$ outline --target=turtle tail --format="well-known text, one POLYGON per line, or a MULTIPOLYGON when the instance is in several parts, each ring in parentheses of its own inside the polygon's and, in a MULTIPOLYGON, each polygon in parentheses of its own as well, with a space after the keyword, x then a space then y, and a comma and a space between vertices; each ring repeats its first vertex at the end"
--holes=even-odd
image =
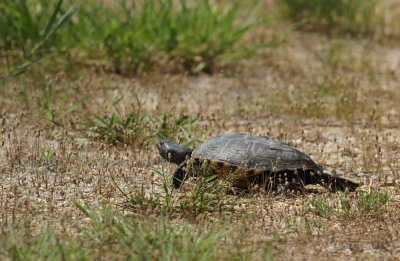
POLYGON ((351 180, 335 176, 332 175, 327 173, 322 173, 321 177, 321 181, 322 185, 328 186, 333 192, 340 191, 345 191, 347 188, 349 191, 353 191, 360 186, 360 184, 352 181, 351 180))

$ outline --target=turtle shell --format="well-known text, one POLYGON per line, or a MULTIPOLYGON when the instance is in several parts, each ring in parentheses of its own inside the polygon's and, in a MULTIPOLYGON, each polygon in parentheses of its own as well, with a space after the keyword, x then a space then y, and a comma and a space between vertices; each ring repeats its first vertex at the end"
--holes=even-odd
MULTIPOLYGON (((241 178, 246 178, 271 172, 292 172, 296 170, 304 170, 311 171, 315 173, 322 173, 323 169, 302 152, 292 148, 287 144, 282 142, 276 141, 264 136, 249 136, 242 133, 224 136, 218 136, 201 144, 193 150, 192 155, 195 159, 205 160, 213 171, 221 178, 226 177, 229 173, 233 173, 238 182, 241 178)), ((247 186, 247 184, 242 185, 247 186)))

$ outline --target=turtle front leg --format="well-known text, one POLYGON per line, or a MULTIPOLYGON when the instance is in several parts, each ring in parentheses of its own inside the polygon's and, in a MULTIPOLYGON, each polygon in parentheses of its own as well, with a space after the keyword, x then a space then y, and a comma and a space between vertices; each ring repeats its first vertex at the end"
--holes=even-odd
POLYGON ((186 160, 179 164, 179 165, 173 175, 172 182, 175 188, 180 188, 183 183, 187 178, 186 172, 185 167, 186 169, 187 164, 186 160))

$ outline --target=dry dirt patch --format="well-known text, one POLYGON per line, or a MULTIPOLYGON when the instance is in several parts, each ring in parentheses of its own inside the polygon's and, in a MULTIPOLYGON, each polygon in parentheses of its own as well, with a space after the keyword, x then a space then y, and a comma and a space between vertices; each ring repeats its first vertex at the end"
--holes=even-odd
MULTIPOLYGON (((111 102, 111 97, 122 95, 126 98, 119 104, 122 111, 128 111, 136 93, 141 100, 143 109, 148 115, 157 116, 172 108, 201 118, 196 128, 196 132, 209 131, 199 139, 204 140, 216 135, 244 132, 254 135, 265 135, 284 141, 308 154, 329 172, 334 170, 338 174, 365 184, 359 189, 367 194, 371 191, 386 192, 391 196, 387 203, 370 212, 358 212, 358 192, 348 195, 353 205, 352 212, 345 215, 340 202, 342 195, 325 192, 289 197, 268 195, 257 190, 246 194, 226 214, 228 221, 243 228, 247 246, 244 250, 258 256, 261 249, 268 247, 276 259, 379 259, 390 259, 400 256, 399 232, 400 212, 400 165, 399 138, 400 108, 397 101, 398 55, 387 46, 368 46, 350 41, 346 43, 345 55, 330 39, 322 45, 313 35, 294 35, 288 47, 282 47, 260 59, 242 64, 243 69, 230 78, 221 74, 213 76, 157 75, 135 79, 88 71, 87 76, 72 84, 92 97, 81 110, 90 110, 111 102), (310 203, 312 199, 327 201, 332 209, 326 216, 318 215, 310 203), (310 49, 323 53, 330 48, 336 58, 334 62, 317 59, 310 49), (332 84, 330 89, 322 94, 317 87, 332 84), (345 103, 346 97, 355 97, 345 103), (334 77, 329 78, 334 69, 334 77)), ((164 169, 168 175, 176 168, 161 160, 155 147, 149 143, 141 147, 128 144, 120 147, 88 141, 82 148, 67 138, 75 133, 43 121, 39 109, 26 110, 10 99, 19 99, 18 94, 11 89, 3 91, 0 102, 6 113, 2 114, 0 161, 0 224, 5 231, 5 224, 23 225, 35 230, 45 224, 56 228, 56 232, 71 235, 78 233, 77 227, 88 226, 89 222, 73 203, 71 199, 102 207, 122 202, 123 198, 113 185, 111 179, 126 191, 145 189, 146 193, 161 190, 161 179, 151 168, 164 169), (43 153, 53 157, 48 163, 43 153)), ((213 222, 216 214, 205 212, 201 216, 187 221, 195 228, 201 229, 205 222, 213 222)), ((135 214, 142 217, 151 216, 158 217, 158 209, 139 211, 135 214)), ((189 196, 191 184, 176 193, 177 199, 189 196)), ((183 216, 175 213, 170 218, 179 225, 186 221, 183 216)), ((60 89, 68 80, 68 76, 64 75, 54 81, 60 89)))

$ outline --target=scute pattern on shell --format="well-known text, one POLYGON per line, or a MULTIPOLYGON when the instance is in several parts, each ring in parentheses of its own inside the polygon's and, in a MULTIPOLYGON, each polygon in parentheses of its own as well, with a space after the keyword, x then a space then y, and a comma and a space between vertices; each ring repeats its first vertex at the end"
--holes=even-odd
POLYGON ((277 171, 300 169, 305 168, 314 172, 323 171, 323 169, 312 161, 308 156, 301 152, 288 146, 288 144, 282 142, 276 141, 264 136, 249 136, 242 133, 225 136, 218 136, 201 144, 195 148, 192 155, 196 158, 214 161, 225 162, 233 166, 264 171, 271 171, 276 167, 277 171))

